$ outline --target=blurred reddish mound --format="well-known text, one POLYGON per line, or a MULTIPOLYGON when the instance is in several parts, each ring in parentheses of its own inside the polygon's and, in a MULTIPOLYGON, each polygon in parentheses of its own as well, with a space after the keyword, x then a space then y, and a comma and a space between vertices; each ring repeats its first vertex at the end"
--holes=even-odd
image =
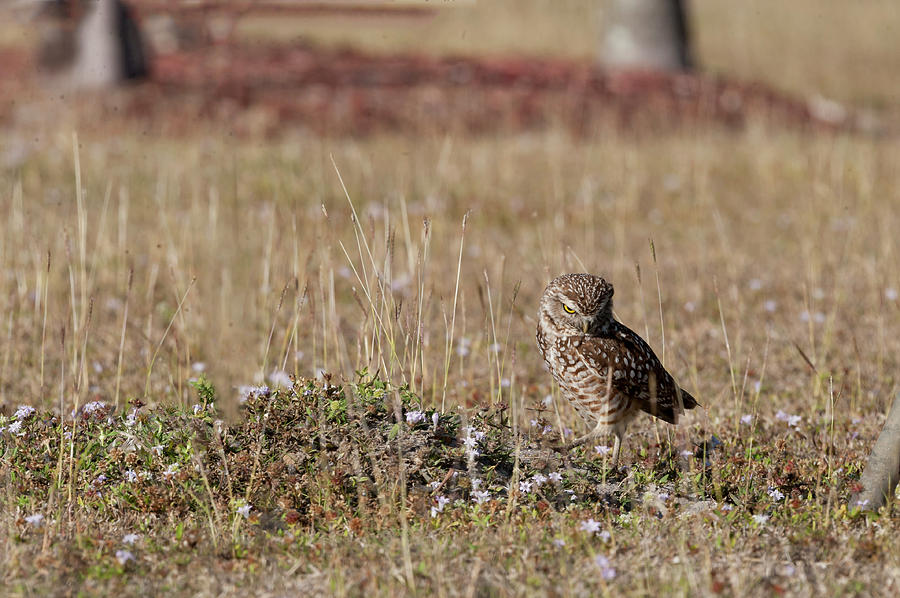
MULTIPOLYGON (((711 122, 737 128, 752 118, 778 126, 824 129, 858 129, 854 115, 836 104, 807 102, 789 98, 761 85, 741 83, 707 75, 648 73, 606 73, 590 63, 559 59, 513 58, 430 57, 422 55, 370 55, 350 50, 334 51, 305 46, 257 46, 222 44, 194 51, 155 56, 152 80, 115 96, 114 103, 100 98, 93 107, 147 121, 162 133, 177 134, 205 121, 240 134, 276 134, 285 129, 299 128, 325 134, 365 134, 382 130, 425 132, 486 132, 515 131, 558 123, 578 133, 589 134, 602 125, 650 132, 711 122)), ((9 80, 0 72, 0 89, 9 92, 9 80)))

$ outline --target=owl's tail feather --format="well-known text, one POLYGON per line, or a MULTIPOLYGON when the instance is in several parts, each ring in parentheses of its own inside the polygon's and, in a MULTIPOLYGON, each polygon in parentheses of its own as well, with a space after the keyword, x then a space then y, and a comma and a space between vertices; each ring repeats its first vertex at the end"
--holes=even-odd
POLYGON ((692 409, 698 406, 699 404, 695 398, 689 393, 685 389, 681 388, 681 396, 684 408, 686 410, 692 409))

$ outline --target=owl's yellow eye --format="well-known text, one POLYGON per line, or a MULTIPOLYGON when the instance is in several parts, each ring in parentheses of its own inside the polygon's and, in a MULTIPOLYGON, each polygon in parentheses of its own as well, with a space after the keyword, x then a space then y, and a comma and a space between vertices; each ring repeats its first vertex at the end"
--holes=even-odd
POLYGON ((566 313, 573 314, 575 313, 575 310, 571 309, 568 305, 563 304, 563 308, 566 313))

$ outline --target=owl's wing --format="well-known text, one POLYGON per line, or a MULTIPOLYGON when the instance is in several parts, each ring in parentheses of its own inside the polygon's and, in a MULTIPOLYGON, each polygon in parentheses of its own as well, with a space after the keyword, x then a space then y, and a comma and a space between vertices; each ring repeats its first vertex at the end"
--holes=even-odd
POLYGON ((678 415, 683 413, 683 407, 693 407, 696 403, 691 396, 681 390, 659 361, 652 349, 635 332, 619 324, 609 337, 585 337, 576 350, 583 362, 615 392, 620 392, 634 399, 640 409, 669 423, 676 423, 678 415))

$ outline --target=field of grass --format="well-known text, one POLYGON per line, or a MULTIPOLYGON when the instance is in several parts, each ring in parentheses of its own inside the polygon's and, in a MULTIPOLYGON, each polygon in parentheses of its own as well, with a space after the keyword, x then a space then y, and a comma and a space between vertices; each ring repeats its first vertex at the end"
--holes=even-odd
MULTIPOLYGON (((900 290, 900 142, 896 139, 776 130, 760 121, 739 132, 697 127, 654 134, 603 130, 577 137, 554 128, 505 136, 317 138, 289 132, 276 140, 240 139, 202 129, 171 140, 131 129, 59 119, 24 122, 0 136, 0 154, 15 136, 35 136, 38 150, 0 174, 0 578, 7 595, 631 595, 892 595, 900 589, 900 529, 895 501, 875 514, 847 504, 898 385, 900 290), (642 334, 700 404, 676 429, 643 416, 631 425, 619 471, 606 467, 605 439, 563 455, 549 447, 585 428, 552 385, 534 342, 538 298, 548 280, 567 270, 601 273, 615 285, 617 318, 642 334)), ((876 78, 834 88, 841 99, 889 97, 888 83, 876 78)), ((869 1, 864 6, 888 19, 894 7, 869 1)), ((810 73, 821 73, 815 53, 805 53, 810 73)), ((822 91, 811 74, 802 93, 822 91)), ((846 47, 863 34, 848 26, 846 47)))

